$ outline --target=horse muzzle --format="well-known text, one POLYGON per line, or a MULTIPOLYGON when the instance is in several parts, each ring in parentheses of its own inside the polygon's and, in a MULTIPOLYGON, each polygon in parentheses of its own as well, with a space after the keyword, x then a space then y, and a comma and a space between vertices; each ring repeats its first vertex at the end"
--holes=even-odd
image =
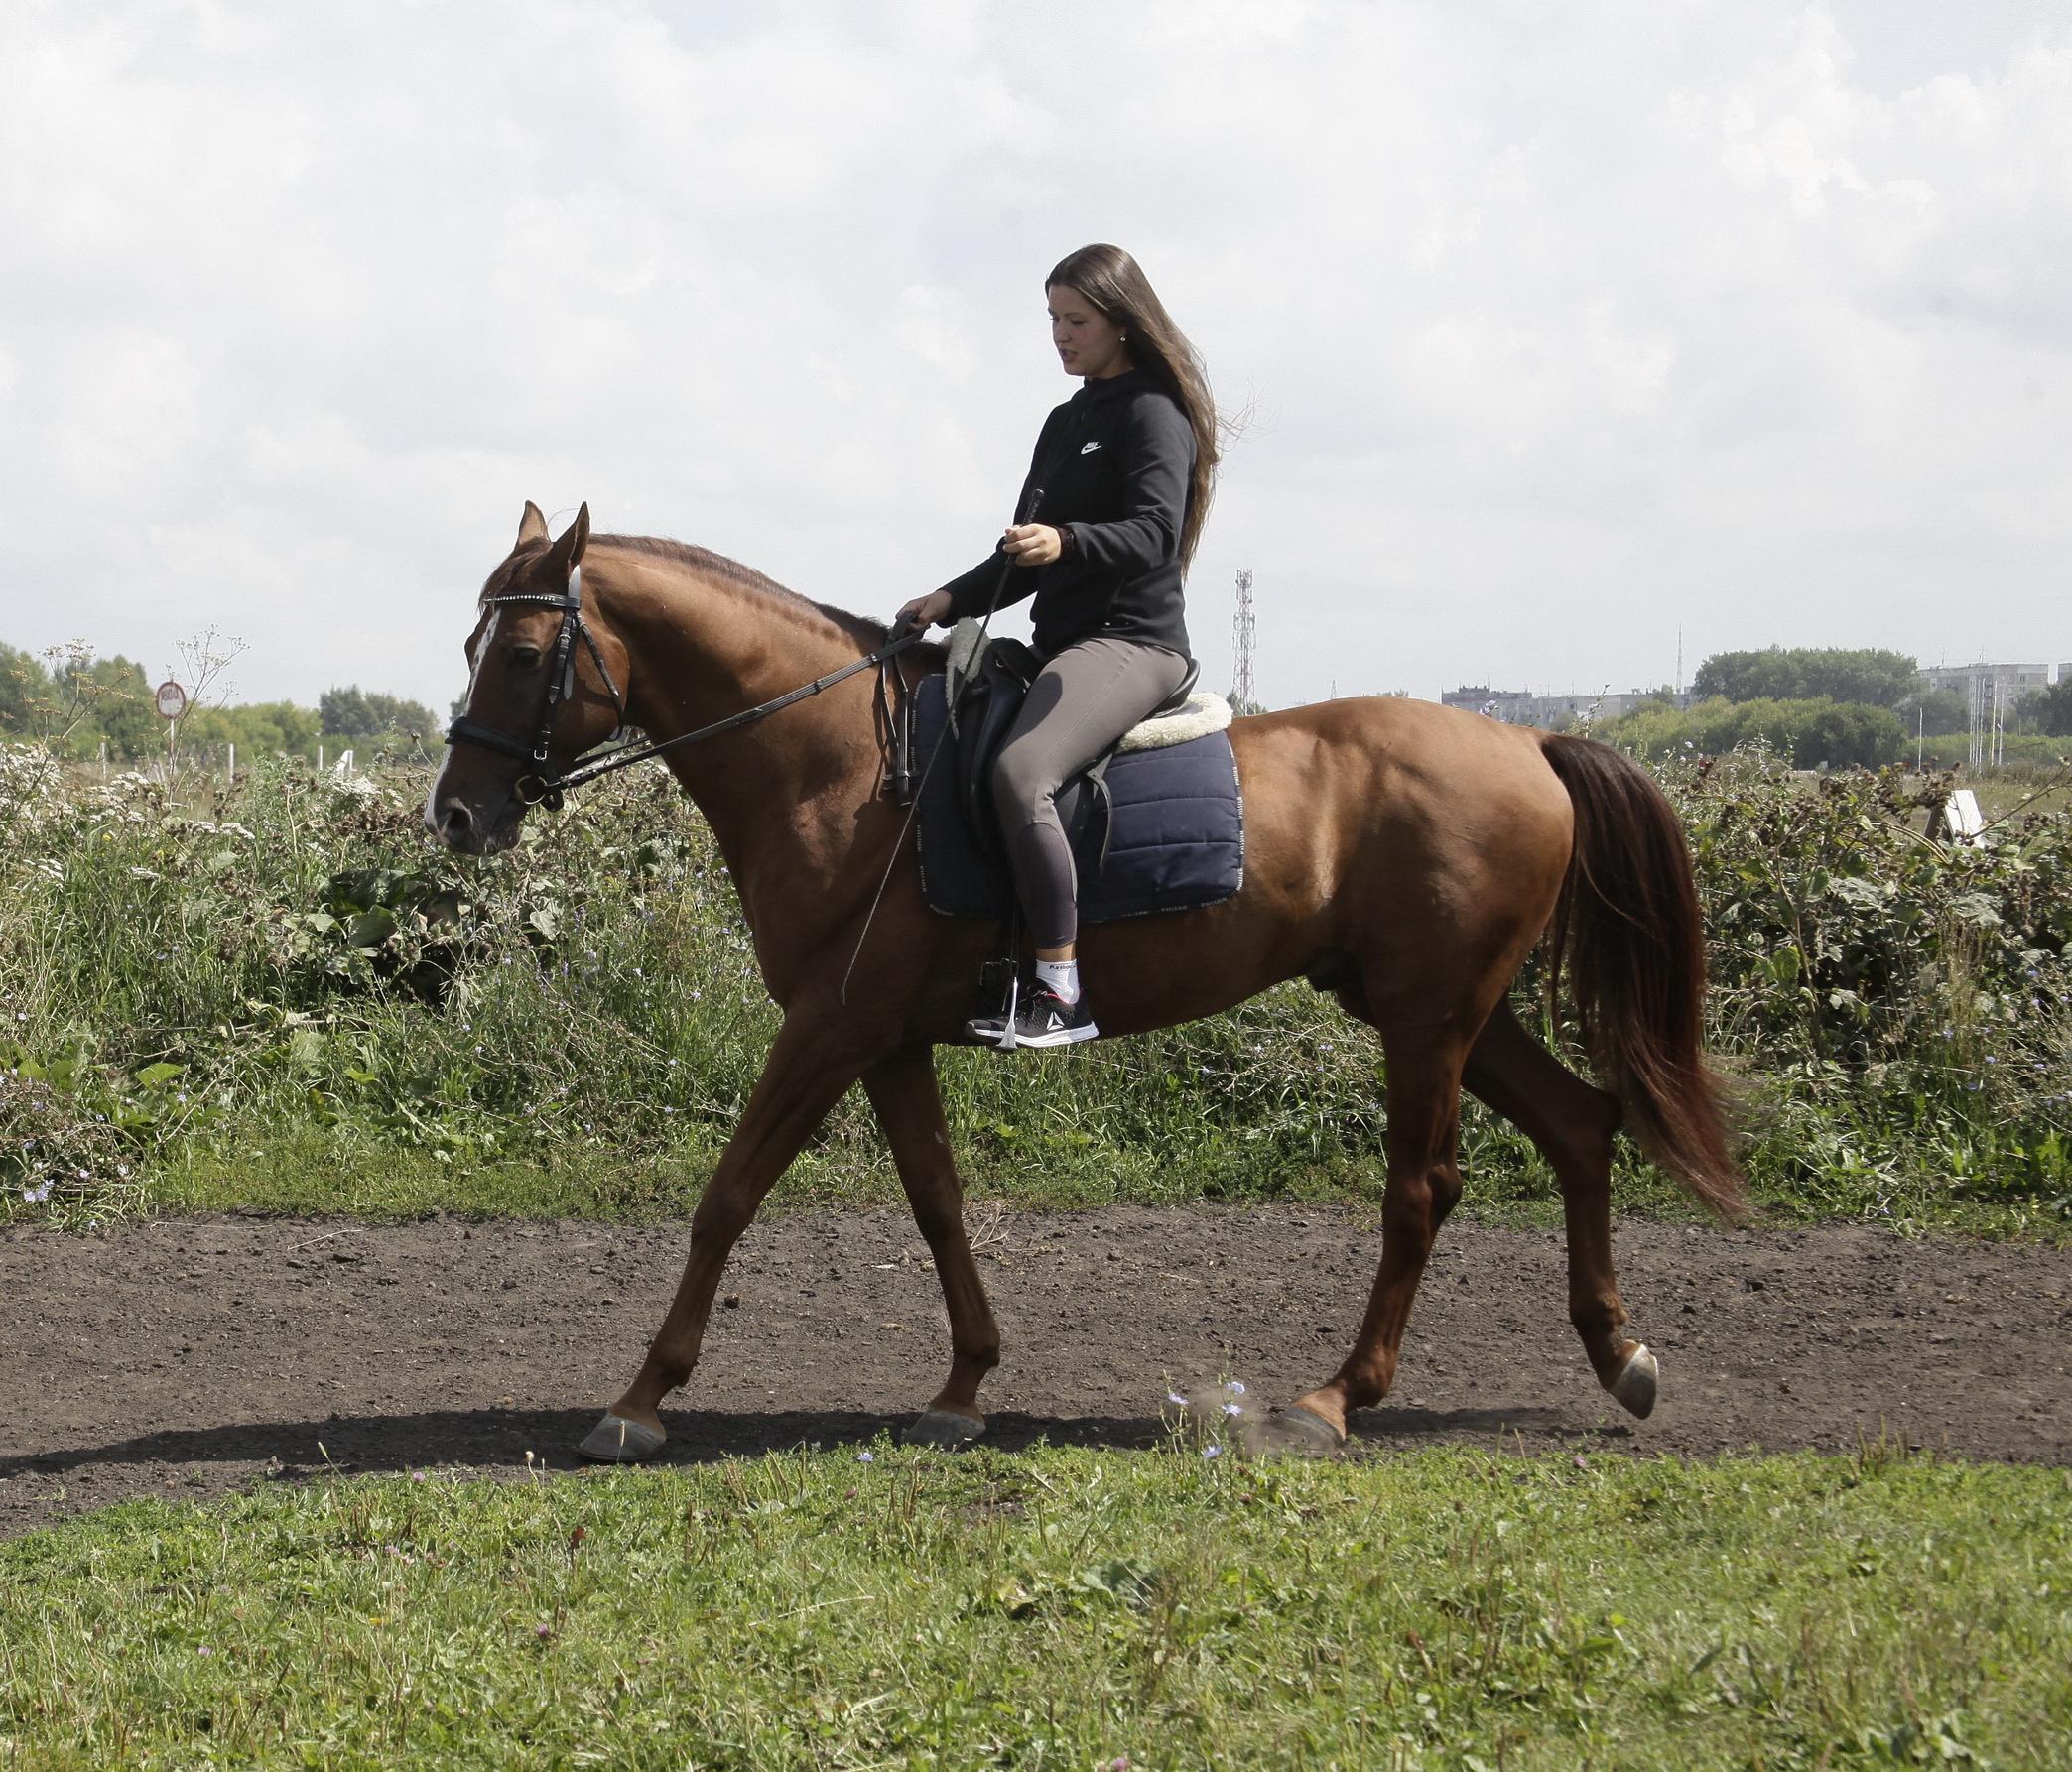
POLYGON ((517 839, 517 830, 524 809, 515 798, 506 802, 503 817, 492 820, 484 818, 460 796, 452 794, 428 800, 424 819, 430 832, 457 852, 478 856, 496 853, 514 846, 517 839))

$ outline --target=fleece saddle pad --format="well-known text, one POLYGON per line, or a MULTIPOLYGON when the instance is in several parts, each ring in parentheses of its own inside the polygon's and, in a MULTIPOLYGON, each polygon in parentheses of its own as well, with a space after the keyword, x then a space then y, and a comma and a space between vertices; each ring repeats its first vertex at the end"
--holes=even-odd
MULTIPOLYGON (((1070 831, 1079 873, 1079 916, 1086 925, 1212 905, 1235 895, 1242 881, 1243 843, 1241 804, 1234 757, 1227 731, 1216 731, 1177 745, 1115 753, 1105 770, 1106 804, 1097 795, 1082 796, 1088 807, 1070 831)), ((917 689, 915 764, 924 780, 917 820, 919 855, 925 897, 933 910, 947 915, 1005 917, 1013 906, 1008 873, 980 848, 960 801, 954 737, 947 728, 944 677, 932 674, 917 689)))

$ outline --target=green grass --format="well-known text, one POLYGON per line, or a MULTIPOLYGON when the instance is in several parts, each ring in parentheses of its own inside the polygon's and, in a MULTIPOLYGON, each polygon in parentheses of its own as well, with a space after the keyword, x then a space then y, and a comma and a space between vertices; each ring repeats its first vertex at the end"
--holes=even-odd
MULTIPOLYGON (((647 1224, 687 1217, 721 1148, 715 1138, 631 1154, 585 1140, 541 1158, 483 1162, 386 1143, 350 1125, 325 1128, 288 1123, 227 1144, 181 1147, 148 1181, 142 1209, 167 1212, 247 1210, 404 1222, 438 1213, 471 1218, 583 1218, 647 1224)), ((1377 1155, 1336 1148, 1306 1158, 1207 1142, 1171 1153, 1099 1141, 1040 1141, 1018 1151, 968 1127, 956 1127, 969 1200, 1018 1208, 1060 1210, 1118 1204, 1144 1205, 1305 1203, 1378 1211, 1386 1177, 1377 1155)), ((1758 1224, 1866 1220, 1908 1232, 2006 1237, 2057 1245, 2072 1241, 2072 1222, 2059 1202, 1966 1199, 1941 1172, 1854 1161, 1845 1136, 1822 1124, 1810 1136, 1836 1142, 1827 1163, 1790 1191, 1756 1183, 1758 1224)), ((1521 1228, 1559 1227, 1563 1208, 1552 1175, 1516 1134, 1470 1105, 1464 1158, 1467 1192, 1456 1221, 1521 1228)), ((762 1215, 822 1207, 908 1209, 887 1152, 866 1130, 801 1156, 772 1192, 762 1215)), ((1671 1182, 1627 1152, 1614 1176, 1614 1215, 1696 1223, 1711 1222, 1671 1182)), ((0 1223, 25 1212, 0 1199, 0 1223)))
POLYGON ((502 1483, 381 1477, 269 1490, 199 1509, 133 1503, 0 1547, 0 1755, 41 1767, 130 1763, 1103 1766, 1723 1766, 2060 1763, 2072 1723, 2072 1473, 1893 1456, 1678 1461, 1440 1454, 1320 1465, 1247 1463, 1177 1439, 1166 1453, 911 1456, 884 1444, 672 1471, 502 1483))
MULTIPOLYGON (((189 1150, 152 1180, 151 1205, 169 1211, 254 1210, 402 1221, 437 1213, 484 1217, 582 1217, 643 1223, 687 1217, 721 1149, 716 1139, 628 1155, 585 1144, 540 1159, 484 1163, 456 1162, 435 1152, 396 1150, 343 1129, 290 1128, 231 1149, 189 1150)), ((1006 1154, 965 1148, 969 1198, 1026 1207, 1061 1209, 1116 1204, 1281 1202, 1378 1203, 1385 1178, 1379 1164, 1340 1156, 1306 1163, 1260 1162, 1239 1149, 1188 1152, 1177 1165, 1156 1152, 1093 1144, 1006 1154)), ((852 1142, 808 1153, 795 1162, 774 1190, 768 1208, 907 1206, 886 1149, 865 1135, 852 1142)), ((1546 1201, 1502 1202, 1554 1222, 1559 1212, 1550 1185, 1546 1201)))

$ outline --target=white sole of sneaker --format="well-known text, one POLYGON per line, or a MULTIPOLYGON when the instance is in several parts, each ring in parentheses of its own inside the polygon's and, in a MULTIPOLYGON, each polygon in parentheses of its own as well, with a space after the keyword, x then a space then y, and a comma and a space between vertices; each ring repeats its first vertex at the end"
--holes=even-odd
MULTIPOLYGON (((1076 1028, 1034 1035, 1017 1035, 1014 1047, 1046 1049, 1089 1041, 1099 1037, 1099 1028, 1090 1023, 1076 1028)), ((1008 1050, 1003 1046, 997 1050, 1008 1050)))

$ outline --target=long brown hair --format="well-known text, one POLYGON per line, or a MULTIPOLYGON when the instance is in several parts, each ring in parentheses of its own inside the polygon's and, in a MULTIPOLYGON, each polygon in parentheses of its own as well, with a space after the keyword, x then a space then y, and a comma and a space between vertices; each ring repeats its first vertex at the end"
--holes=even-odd
POLYGON ((1054 267, 1044 282, 1046 291, 1061 285, 1075 289, 1126 335, 1125 347, 1133 365, 1144 370, 1179 406, 1194 433, 1196 448, 1180 542, 1182 570, 1190 564, 1211 502, 1220 453, 1217 416, 1206 372, 1198 353, 1171 318, 1137 262, 1128 252, 1111 244, 1094 243, 1070 253, 1054 267))

